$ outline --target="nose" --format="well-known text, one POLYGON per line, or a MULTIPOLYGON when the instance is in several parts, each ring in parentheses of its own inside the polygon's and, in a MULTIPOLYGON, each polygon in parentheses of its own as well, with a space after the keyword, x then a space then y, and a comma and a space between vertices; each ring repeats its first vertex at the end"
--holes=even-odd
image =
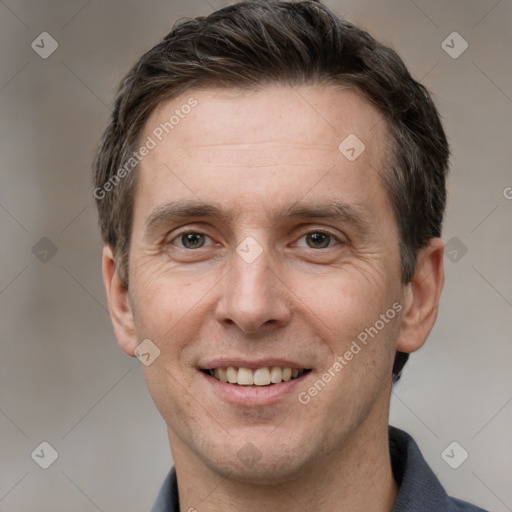
POLYGON ((291 301, 290 291, 283 281, 271 267, 268 251, 264 250, 256 260, 249 263, 237 254, 234 254, 232 267, 223 280, 220 291, 221 295, 216 308, 216 319, 224 325, 236 325, 243 333, 252 334, 282 327, 289 322, 291 315, 291 301))

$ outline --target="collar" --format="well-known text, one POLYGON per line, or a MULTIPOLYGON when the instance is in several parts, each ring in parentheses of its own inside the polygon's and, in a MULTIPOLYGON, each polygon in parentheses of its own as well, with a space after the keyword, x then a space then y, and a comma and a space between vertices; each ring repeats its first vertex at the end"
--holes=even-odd
POLYGON ((482 509, 460 500, 449 497, 439 481, 423 457, 417 444, 409 434, 390 425, 389 430, 389 445, 393 475, 399 487, 399 493, 392 512, 408 512, 412 511, 431 512, 487 512, 482 509))

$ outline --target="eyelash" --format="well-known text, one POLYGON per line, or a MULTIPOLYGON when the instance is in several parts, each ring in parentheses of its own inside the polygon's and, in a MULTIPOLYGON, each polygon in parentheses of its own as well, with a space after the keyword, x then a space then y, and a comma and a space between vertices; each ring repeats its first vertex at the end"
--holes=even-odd
MULTIPOLYGON (((179 248, 184 250, 191 251, 198 250, 188 248, 174 244, 175 240, 180 240, 182 236, 189 234, 202 235, 212 240, 212 238, 206 234, 200 231, 187 230, 179 233, 175 235, 176 236, 164 245, 174 245, 179 248)), ((331 237, 331 241, 335 241, 337 245, 341 243, 338 237, 331 233, 327 231, 321 230, 312 230, 303 234, 298 240, 302 239, 308 235, 315 234, 320 234, 331 237)), ((333 247, 333 245, 329 245, 326 247, 319 248, 305 247, 313 250, 327 249, 333 247)), ((197 248, 200 249, 206 248, 204 246, 197 248)))

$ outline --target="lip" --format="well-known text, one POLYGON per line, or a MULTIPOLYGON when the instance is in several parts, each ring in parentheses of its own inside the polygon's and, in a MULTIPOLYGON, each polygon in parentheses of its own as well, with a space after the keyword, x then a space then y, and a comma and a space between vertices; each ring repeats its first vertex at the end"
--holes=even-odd
MULTIPOLYGON (((238 406, 253 407, 258 407, 267 406, 282 401, 291 395, 297 387, 303 385, 305 381, 314 372, 310 371, 295 379, 267 386, 244 386, 224 383, 217 379, 202 371, 197 372, 204 378, 206 383, 210 388, 212 393, 224 400, 238 406)), ((226 366, 244 366, 241 362, 233 364, 229 364, 226 366)), ((252 368, 258 368, 268 366, 264 364, 263 366, 253 366, 252 368)), ((283 363, 276 364, 272 366, 279 366, 283 363)))
POLYGON ((209 361, 200 364, 199 367, 202 370, 215 369, 215 368, 232 366, 238 368, 242 367, 251 369, 255 369, 267 367, 276 367, 296 369, 309 369, 309 367, 305 366, 298 362, 295 362, 284 359, 272 359, 248 360, 237 358, 229 359, 223 358, 209 361))

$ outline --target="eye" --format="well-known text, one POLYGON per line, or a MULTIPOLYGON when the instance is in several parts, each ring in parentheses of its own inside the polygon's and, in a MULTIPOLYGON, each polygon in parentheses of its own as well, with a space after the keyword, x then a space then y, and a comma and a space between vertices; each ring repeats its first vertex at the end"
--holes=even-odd
POLYGON ((296 245, 304 247, 304 245, 299 242, 304 239, 307 247, 315 249, 322 249, 327 248, 333 245, 339 241, 332 235, 328 233, 320 231, 313 231, 306 234, 301 237, 296 245), (334 241, 334 244, 330 243, 334 241))
POLYGON ((185 249, 196 249, 201 248, 205 246, 207 240, 212 241, 210 237, 202 233, 196 232, 184 232, 174 238, 171 242, 172 244, 185 249))

